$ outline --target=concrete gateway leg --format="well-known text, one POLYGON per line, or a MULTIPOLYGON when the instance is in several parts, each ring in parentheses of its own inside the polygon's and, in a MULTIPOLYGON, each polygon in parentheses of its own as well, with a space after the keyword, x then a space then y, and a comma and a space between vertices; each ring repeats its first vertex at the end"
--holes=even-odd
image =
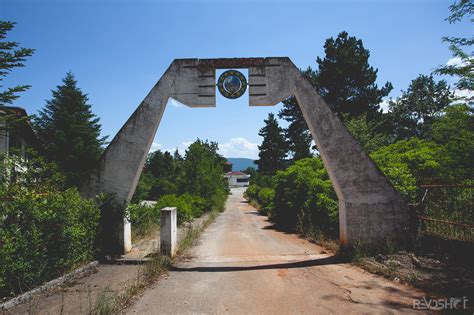
MULTIPOLYGON (((293 64, 288 58, 277 58, 267 62, 273 66, 255 72, 265 73, 265 80, 259 82, 266 85, 267 95, 274 91, 278 91, 276 95, 295 95, 297 100, 337 194, 339 201, 339 211, 340 243, 344 247, 359 243, 366 245, 377 245, 388 240, 404 241, 408 226, 408 208, 406 203, 358 142, 354 139, 340 120, 332 111, 310 83, 293 64)), ((273 102, 277 100, 271 98, 268 102, 273 102)))

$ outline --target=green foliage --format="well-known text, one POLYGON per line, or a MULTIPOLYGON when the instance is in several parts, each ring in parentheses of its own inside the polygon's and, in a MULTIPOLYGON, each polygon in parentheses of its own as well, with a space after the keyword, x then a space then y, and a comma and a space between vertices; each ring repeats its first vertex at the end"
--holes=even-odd
MULTIPOLYGON (((309 130, 300 108, 295 97, 291 97, 283 101, 283 107, 278 114, 278 118, 286 120, 289 124, 285 131, 286 139, 292 160, 296 161, 303 158, 311 157, 311 145, 312 137, 309 130)), ((301 72, 310 82, 314 84, 316 74, 309 66, 308 69, 301 72)))
POLYGON ((445 81, 435 82, 432 76, 419 75, 416 79, 412 80, 407 90, 397 100, 389 102, 389 112, 388 116, 392 126, 392 131, 396 139, 407 139, 414 136, 426 139, 430 137, 432 123, 438 114, 451 103, 452 94, 445 81))
POLYGON ((252 200, 257 201, 258 199, 258 193, 261 187, 257 184, 253 183, 251 183, 248 187, 244 193, 244 197, 248 199, 250 201, 252 200))
POLYGON ((273 113, 270 113, 265 121, 265 126, 259 131, 259 135, 263 138, 262 144, 258 146, 259 150, 259 159, 255 162, 258 166, 258 172, 267 175, 274 175, 276 171, 284 169, 286 166, 287 146, 283 130, 279 125, 273 113))
POLYGON ((275 197, 275 190, 270 187, 264 187, 257 185, 259 184, 251 183, 247 189, 244 193, 244 197, 251 201, 256 203, 260 211, 267 215, 272 216, 272 212, 274 208, 273 201, 275 197))
POLYGON ((379 110, 379 105, 383 97, 388 95, 392 88, 391 83, 387 82, 383 87, 379 89, 375 82, 376 82, 378 70, 369 65, 368 60, 370 55, 369 50, 365 49, 361 40, 354 37, 349 36, 347 32, 341 32, 336 39, 331 38, 327 39, 324 45, 325 54, 324 58, 317 58, 317 62, 319 67, 316 77, 316 85, 320 94, 334 111, 342 118, 342 114, 346 114, 351 117, 366 113, 372 118, 379 110))
POLYGON ((156 200, 166 194, 178 194, 178 179, 181 174, 182 158, 176 151, 173 157, 169 152, 162 152, 158 149, 157 151, 150 153, 147 159, 146 164, 132 200, 133 204, 143 200, 156 200))
MULTIPOLYGON (((0 21, 0 83, 5 76, 11 72, 13 68, 19 67, 23 67, 27 57, 31 57, 35 49, 19 48, 17 42, 5 41, 6 36, 14 27, 16 23, 8 21, 0 21)), ((12 88, 9 88, 4 91, 0 91, 0 106, 10 104, 19 97, 17 93, 25 91, 31 87, 28 85, 19 85, 12 88)))
POLYGON ((61 176, 43 160, 32 158, 29 162, 23 161, 17 157, 8 157, 6 167, 2 169, 2 184, 0 190, 0 290, 1 296, 6 296, 24 291, 53 278, 59 276, 82 263, 89 261, 95 255, 95 246, 99 217, 99 209, 95 201, 82 199, 76 189, 60 190, 61 184, 61 176), (13 177, 10 165, 14 165, 14 169, 20 170, 13 177))
POLYGON ((414 202, 420 200, 422 192, 417 187, 424 182, 424 179, 438 177, 445 173, 444 165, 446 165, 448 158, 443 153, 443 148, 435 143, 431 141, 414 138, 407 140, 402 140, 388 146, 379 149, 371 154, 372 158, 392 183, 405 198, 408 201, 414 202))
POLYGON ((165 195, 160 198, 154 208, 159 212, 161 208, 168 207, 177 207, 178 215, 178 223, 192 220, 193 218, 201 216, 206 208, 206 201, 202 198, 190 195, 186 193, 182 195, 165 195))
POLYGON ((87 95, 82 92, 77 86, 77 82, 74 78, 73 74, 69 72, 63 80, 63 84, 57 87, 57 89, 52 91, 53 96, 51 100, 48 100, 45 107, 34 120, 34 128, 44 148, 43 154, 50 160, 57 163, 66 177, 67 185, 72 185, 79 186, 85 175, 94 167, 102 152, 102 145, 104 145, 106 137, 100 137, 101 128, 99 123, 99 119, 91 112, 91 105, 87 103, 88 101, 87 95))
POLYGON ((335 236, 338 232, 338 205, 336 196, 322 162, 321 158, 309 158, 298 161, 293 165, 284 171, 278 172, 274 179, 275 183, 274 204, 274 208, 272 212, 273 218, 276 223, 286 228, 292 228, 296 227, 300 232, 319 230, 324 232, 329 235, 335 236))
POLYGON ((146 206, 138 204, 130 204, 128 207, 128 211, 130 215, 130 220, 132 224, 132 232, 135 237, 141 237, 146 235, 153 229, 158 228, 160 221, 160 209, 167 207, 177 207, 178 224, 191 220, 202 215, 206 209, 206 203, 204 199, 187 193, 178 196, 174 194, 164 195, 159 198, 155 205, 151 206, 146 206))
POLYGON ((345 124, 347 128, 353 137, 362 145, 366 152, 371 152, 383 146, 388 145, 391 141, 391 136, 381 132, 380 131, 383 122, 379 120, 369 120, 366 113, 364 113, 358 117, 348 118, 345 119, 345 124))
POLYGON ((275 197, 275 190, 271 188, 267 188, 263 187, 265 188, 260 189, 257 196, 259 205, 261 206, 261 210, 266 214, 270 214, 271 216, 271 213, 274 207, 273 202, 273 201, 275 197))
POLYGON ((443 147, 443 155, 449 157, 448 164, 447 177, 458 180, 473 179, 474 177, 474 109, 465 104, 455 105, 447 107, 441 115, 435 120, 432 126, 432 140, 443 147))
POLYGON ((156 178, 164 178, 168 179, 173 177, 176 173, 176 164, 172 155, 168 151, 163 152, 158 150, 149 154, 147 161, 146 168, 148 172, 156 178))
POLYGON ((135 204, 128 206, 132 224, 132 231, 135 236, 141 236, 147 233, 159 223, 160 210, 165 207, 178 207, 178 222, 181 223, 202 215, 204 211, 222 210, 227 196, 228 190, 226 182, 223 177, 224 172, 225 159, 217 153, 218 149, 217 143, 198 140, 187 149, 184 159, 177 151, 173 156, 166 152, 157 151, 150 154, 132 201, 136 203, 145 199, 158 201, 153 207, 146 207, 135 204))
POLYGON ((181 193, 186 193, 203 198, 206 202, 206 208, 210 210, 214 207, 221 206, 227 195, 228 188, 225 180, 223 177, 223 166, 225 159, 217 153, 218 149, 218 145, 214 142, 202 141, 198 140, 191 144, 186 151, 184 160, 182 164, 182 175, 179 179, 179 189, 181 193))
POLYGON ((102 258, 108 256, 116 256, 122 253, 123 248, 119 241, 123 236, 123 224, 124 218, 130 218, 124 203, 118 202, 116 196, 112 194, 101 194, 96 199, 100 212, 98 235, 95 246, 97 250, 97 257, 102 258))
MULTIPOLYGON (((469 38, 459 37, 451 37, 447 36, 442 38, 444 42, 449 43, 449 48, 458 62, 454 64, 444 65, 437 68, 434 73, 443 75, 447 75, 456 77, 460 80, 455 84, 458 89, 463 89, 472 90, 474 86, 474 59, 472 51, 470 52, 465 51, 462 49, 472 46, 474 43, 474 37, 469 38)), ((451 15, 446 19, 450 24, 462 21, 466 17, 468 17, 469 22, 473 22, 472 14, 474 13, 474 5, 472 0, 459 0, 450 6, 451 15)), ((472 98, 466 97, 468 101, 472 101, 472 98)))

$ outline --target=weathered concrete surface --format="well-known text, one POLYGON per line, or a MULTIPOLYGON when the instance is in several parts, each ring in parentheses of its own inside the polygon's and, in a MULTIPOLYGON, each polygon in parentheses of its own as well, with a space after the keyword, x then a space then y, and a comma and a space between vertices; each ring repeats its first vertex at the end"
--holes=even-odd
POLYGON ((160 250, 161 254, 171 257, 175 255, 177 248, 177 207, 167 207, 160 210, 160 250))
POLYGON ((199 240, 198 245, 190 250, 186 258, 179 262, 170 273, 145 292, 126 313, 133 314, 299 314, 395 314, 415 313, 412 309, 412 299, 426 294, 380 278, 348 264, 339 264, 320 247, 293 235, 273 230, 264 216, 260 216, 254 208, 244 202, 242 195, 243 188, 234 188, 226 206, 226 211, 218 217, 216 221, 208 227, 199 240))
MULTIPOLYGON (((274 105, 292 95, 296 96, 312 135, 316 143, 339 199, 340 229, 341 245, 347 246, 361 241, 366 244, 382 243, 390 239, 399 239, 407 236, 408 220, 408 209, 406 203, 360 146, 352 137, 342 123, 295 66, 288 57, 278 58, 182 59, 175 60, 160 80, 115 137, 101 158, 99 165, 81 191, 87 197, 102 192, 114 193, 119 201, 128 202, 133 194, 169 97, 172 97, 186 105, 193 107, 206 107, 215 106, 215 68, 249 68, 249 100, 251 106, 274 105)), ((120 241, 126 253, 131 247, 126 228, 121 228, 124 232, 120 241)))

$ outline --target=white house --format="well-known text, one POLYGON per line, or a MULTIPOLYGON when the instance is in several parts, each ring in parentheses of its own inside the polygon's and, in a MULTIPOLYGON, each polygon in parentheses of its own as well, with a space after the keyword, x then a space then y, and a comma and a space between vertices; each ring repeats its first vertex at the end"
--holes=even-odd
POLYGON ((224 175, 224 177, 228 179, 229 188, 230 187, 242 187, 247 186, 249 185, 249 181, 250 175, 240 172, 229 172, 224 175))

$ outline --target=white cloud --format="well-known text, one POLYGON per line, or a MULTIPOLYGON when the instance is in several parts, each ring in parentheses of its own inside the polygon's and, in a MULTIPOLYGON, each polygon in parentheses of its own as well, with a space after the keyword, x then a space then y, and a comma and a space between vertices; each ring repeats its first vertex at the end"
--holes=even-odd
POLYGON ((178 149, 179 153, 184 156, 186 149, 194 142, 190 141, 188 142, 183 142, 179 145, 177 147, 167 148, 162 148, 164 147, 160 144, 155 142, 154 141, 151 147, 150 152, 151 153, 157 150, 160 150, 164 152, 166 151, 172 154, 178 149))
POLYGON ((465 100, 460 100, 455 103, 467 103, 469 99, 470 101, 474 100, 474 92, 473 90, 461 89, 455 89, 454 92, 455 97, 462 98, 465 100))
POLYGON ((150 153, 161 149, 161 144, 154 142, 153 142, 149 152, 150 152, 150 153))
POLYGON ((466 65, 467 63, 467 61, 463 61, 460 57, 453 57, 448 60, 446 64, 448 66, 461 67, 466 65))
POLYGON ((183 107, 186 106, 172 98, 169 98, 168 103, 168 105, 172 105, 170 106, 177 108, 183 107))
MULTIPOLYGON (((227 142, 223 143, 219 143, 219 153, 225 157, 235 157, 250 158, 254 159, 258 158, 258 143, 253 143, 246 139, 241 137, 232 138, 227 142)), ((160 143, 153 142, 150 152, 153 152, 157 150, 166 151, 172 153, 174 153, 177 148, 181 155, 184 155, 186 150, 194 141, 185 141, 180 144, 176 147, 168 148, 164 148, 160 143)))
POLYGON ((258 144, 250 141, 246 139, 241 137, 231 138, 228 142, 219 144, 219 153, 225 157, 234 157, 249 158, 254 159, 258 158, 258 144))
POLYGON ((380 109, 381 108, 383 113, 387 113, 389 110, 389 105, 390 99, 384 99, 386 100, 382 100, 382 102, 378 105, 380 105, 380 109))

